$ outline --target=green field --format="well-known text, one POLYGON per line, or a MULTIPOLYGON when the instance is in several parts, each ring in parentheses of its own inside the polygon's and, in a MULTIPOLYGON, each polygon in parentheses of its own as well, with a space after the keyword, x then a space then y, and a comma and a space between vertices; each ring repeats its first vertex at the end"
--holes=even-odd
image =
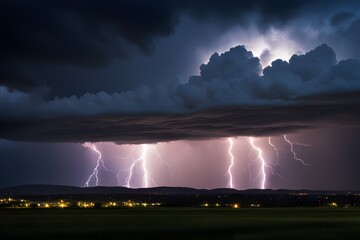
POLYGON ((0 235, 1 239, 120 239, 250 239, 355 239, 360 239, 360 208, 300 208, 258 209, 210 209, 188 208, 165 208, 145 209, 140 209, 4 209, 0 210, 0 235))

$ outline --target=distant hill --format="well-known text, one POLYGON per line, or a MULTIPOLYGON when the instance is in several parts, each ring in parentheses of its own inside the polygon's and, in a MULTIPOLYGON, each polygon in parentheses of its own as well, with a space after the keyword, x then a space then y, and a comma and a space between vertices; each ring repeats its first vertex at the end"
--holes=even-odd
POLYGON ((143 188, 135 189, 123 187, 105 187, 101 186, 93 187, 78 187, 54 185, 23 185, 19 186, 4 188, 0 188, 0 196, 22 196, 26 195, 30 196, 43 195, 111 195, 142 194, 155 194, 178 195, 201 195, 230 194, 228 195, 237 194, 251 195, 256 194, 294 194, 298 193, 317 194, 346 194, 346 191, 322 191, 300 190, 288 190, 284 189, 276 190, 264 189, 266 190, 256 189, 240 190, 224 188, 207 190, 208 189, 198 189, 183 187, 165 187, 143 188))
POLYGON ((196 189, 184 187, 165 187, 143 188, 136 189, 123 187, 106 187, 102 186, 92 187, 75 187, 71 186, 51 185, 22 185, 18 186, 0 189, 0 195, 63 195, 86 195, 99 194, 103 195, 132 194, 195 194, 210 194, 219 192, 225 194, 232 194, 240 192, 233 189, 216 189, 212 190, 200 189, 196 189))

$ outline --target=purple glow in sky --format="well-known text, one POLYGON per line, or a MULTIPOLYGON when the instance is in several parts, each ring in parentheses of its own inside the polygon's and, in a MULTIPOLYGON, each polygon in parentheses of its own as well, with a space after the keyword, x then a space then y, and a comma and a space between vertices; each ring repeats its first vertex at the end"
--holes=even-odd
POLYGON ((0 2, 0 28, 4 34, 0 41, 0 163, 3 170, 0 176, 0 187, 35 183, 86 186, 102 185, 131 187, 180 186, 200 188, 270 188, 359 190, 360 92, 360 2, 351 0, 338 1, 306 0, 283 1, 279 0, 229 1, 196 0, 192 1, 89 1, 83 0, 75 1, 5 0, 0 2))
MULTIPOLYGON (((240 189, 253 188, 271 188, 268 175, 281 176, 274 171, 280 171, 282 165, 286 165, 289 159, 283 159, 282 151, 290 151, 296 153, 295 147, 286 150, 289 139, 284 136, 285 141, 279 137, 275 137, 277 144, 276 148, 279 152, 273 151, 274 143, 269 144, 269 138, 244 137, 212 140, 199 142, 190 142, 178 141, 167 143, 132 145, 118 145, 111 143, 93 143, 89 149, 100 149, 101 155, 107 156, 107 160, 102 160, 101 164, 98 150, 93 151, 97 157, 95 169, 84 186, 111 185, 115 182, 120 186, 136 188, 162 186, 181 186, 215 188, 223 188, 227 187, 240 189), (96 178, 97 174, 105 176, 108 181, 96 178), (205 185, 195 186, 200 182, 205 185)), ((297 167, 310 167, 301 162, 297 167)), ((84 144, 85 148, 90 144, 84 144)))

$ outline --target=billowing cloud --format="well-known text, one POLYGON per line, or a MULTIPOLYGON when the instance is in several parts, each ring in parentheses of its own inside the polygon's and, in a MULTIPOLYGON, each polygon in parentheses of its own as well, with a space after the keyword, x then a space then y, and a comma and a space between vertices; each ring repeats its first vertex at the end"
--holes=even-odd
POLYGON ((0 104, 1 112, 0 137, 13 140, 36 141, 70 141, 74 142, 97 141, 113 141, 121 143, 133 143, 167 141, 185 139, 206 139, 230 136, 253 135, 273 135, 305 128, 312 128, 330 125, 358 125, 360 115, 360 61, 352 59, 337 62, 335 53, 332 48, 324 44, 303 55, 293 55, 289 61, 277 60, 262 70, 260 60, 242 46, 237 46, 222 54, 214 53, 207 64, 202 64, 200 76, 191 76, 188 83, 173 82, 169 85, 143 86, 133 91, 109 94, 102 92, 95 94, 86 94, 80 97, 56 98, 50 101, 45 101, 30 94, 17 91, 10 92, 5 88, 0 88, 0 104))
MULTIPOLYGON (((301 15, 306 17, 308 14, 321 12, 330 9, 340 9, 350 6, 354 7, 359 5, 354 1, 328 1, 324 7, 323 1, 297 0, 290 1, 274 0, 270 2, 266 0, 244 1, 229 0, 220 2, 215 0, 170 1, 166 0, 147 1, 141 0, 105 0, 101 1, 89 0, 57 0, 53 1, 35 0, 5 0, 0 2, 0 27, 2 34, 0 41, 0 85, 6 86, 23 91, 30 91, 41 84, 33 75, 28 73, 25 66, 33 64, 62 66, 67 65, 88 68, 94 68, 107 65, 119 58, 125 58, 139 52, 146 54, 151 54, 155 47, 154 40, 163 37, 168 37, 174 33, 181 15, 187 15, 195 21, 200 21, 224 27, 239 26, 247 26, 255 22, 256 27, 263 31, 272 26, 281 27, 289 21, 301 15)), ((351 17, 345 10, 332 18, 332 25, 338 25, 351 17)), ((52 85, 49 80, 45 85, 52 85)))

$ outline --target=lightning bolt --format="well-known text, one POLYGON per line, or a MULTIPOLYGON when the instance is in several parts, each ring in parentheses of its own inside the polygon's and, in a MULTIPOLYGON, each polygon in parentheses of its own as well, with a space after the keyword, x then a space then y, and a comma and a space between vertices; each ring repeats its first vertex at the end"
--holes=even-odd
MULTIPOLYGON (((273 148, 276 153, 277 159, 276 163, 275 164, 274 163, 275 167, 280 167, 280 151, 281 151, 280 149, 276 147, 276 145, 272 143, 271 137, 269 137, 268 140, 269 145, 273 148)), ((273 167, 269 166, 269 167, 271 170, 273 175, 276 175, 280 177, 284 177, 281 175, 276 171, 275 171, 273 167)))
POLYGON ((294 149, 294 144, 301 146, 303 146, 307 147, 312 145, 302 144, 304 143, 293 142, 288 139, 286 135, 283 135, 285 141, 289 143, 290 145, 290 151, 292 152, 294 159, 300 162, 304 165, 307 166, 311 166, 310 164, 306 163, 300 158, 297 155, 294 149))
POLYGON ((129 174, 125 181, 125 186, 128 188, 130 188, 130 186, 131 188, 130 183, 133 177, 134 168, 135 168, 137 162, 140 161, 140 158, 139 158, 135 160, 128 169, 129 173, 129 174))
POLYGON ((105 164, 103 160, 102 161, 102 156, 101 152, 97 149, 95 144, 87 143, 83 144, 84 147, 91 149, 98 154, 97 164, 96 165, 94 169, 92 174, 89 177, 85 184, 85 187, 89 187, 90 182, 94 176, 96 180, 96 185, 97 187, 99 183, 98 172, 99 174, 99 169, 100 165, 102 166, 104 170, 112 174, 113 174, 112 172, 105 167, 105 164))
POLYGON ((138 163, 142 165, 141 166, 143 174, 143 187, 147 188, 148 186, 149 188, 149 181, 152 181, 154 184, 154 182, 149 176, 147 166, 147 161, 148 145, 146 144, 142 144, 141 147, 141 153, 140 157, 135 160, 128 169, 129 174, 128 175, 125 181, 125 186, 129 188, 131 187, 131 182, 134 176, 134 174, 135 168, 138 163))
POLYGON ((144 175, 143 178, 145 188, 149 187, 148 186, 148 182, 149 178, 148 175, 148 171, 146 167, 147 155, 147 146, 148 145, 144 144, 142 146, 142 166, 144 175))
POLYGON ((273 148, 276 153, 277 157, 277 160, 276 165, 278 165, 280 160, 279 154, 280 150, 281 149, 279 149, 272 143, 271 138, 270 136, 268 139, 268 141, 269 145, 273 148))
POLYGON ((233 144, 233 140, 232 138, 228 138, 228 139, 229 146, 228 151, 230 162, 230 164, 228 168, 227 173, 229 177, 229 180, 228 185, 230 188, 234 188, 233 182, 233 178, 232 171, 231 171, 234 164, 234 157, 232 152, 233 144))
POLYGON ((261 148, 256 145, 255 144, 254 139, 253 137, 249 137, 249 143, 251 144, 252 148, 256 150, 258 153, 256 160, 260 160, 261 164, 261 170, 262 178, 261 185, 261 189, 265 189, 266 183, 266 177, 267 179, 265 167, 267 166, 266 163, 266 162, 263 156, 263 152, 261 148))

